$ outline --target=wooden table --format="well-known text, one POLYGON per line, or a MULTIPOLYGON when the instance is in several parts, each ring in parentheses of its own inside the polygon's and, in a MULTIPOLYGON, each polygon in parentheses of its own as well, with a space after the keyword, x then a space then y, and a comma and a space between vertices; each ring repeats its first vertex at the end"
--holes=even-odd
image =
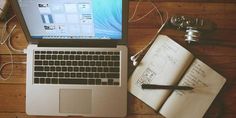
MULTIPOLYGON (((170 16, 178 14, 191 16, 208 19, 217 24, 217 30, 208 34, 205 38, 207 40, 217 40, 222 42, 221 44, 225 44, 227 45, 204 44, 189 45, 184 42, 184 32, 171 28, 165 28, 161 34, 167 35, 192 52, 192 53, 228 79, 226 84, 209 109, 205 115, 205 117, 214 117, 221 116, 225 118, 232 117, 236 117, 236 50, 236 2, 233 0, 162 0, 156 0, 155 3, 163 14, 167 11, 170 16)), ((10 79, 5 81, 0 80, 0 118, 26 118, 24 117, 37 118, 32 116, 27 116, 25 113, 25 88, 26 66, 22 64, 14 64, 14 72, 10 79)), ((128 30, 128 39, 129 55, 132 55, 144 47, 151 39, 160 26, 160 19, 156 12, 152 12, 143 20, 133 23, 129 23, 128 30)), ((161 117, 161 116, 129 93, 128 98, 128 118, 152 118, 161 117)), ((11 40, 14 47, 18 49, 24 49, 28 45, 20 26, 15 18, 8 26, 9 30, 14 24, 18 24, 15 32, 14 32, 11 40)), ((135 19, 145 14, 154 7, 151 4, 148 0, 144 0, 140 4, 135 19)), ((10 56, 8 50, 2 44, 0 47, 0 64, 10 61, 10 56)), ((18 53, 13 53, 13 58, 15 62, 19 62, 26 61, 26 55, 18 53)), ((3 68, 2 75, 6 77, 10 72, 12 66, 8 65, 3 68)), ((137 1, 130 0, 130 7, 129 14, 131 17, 137 1)), ((129 66, 129 72, 131 73, 133 69, 131 63, 129 66)), ((0 24, 1 30, 3 27, 3 21, 0 24)))

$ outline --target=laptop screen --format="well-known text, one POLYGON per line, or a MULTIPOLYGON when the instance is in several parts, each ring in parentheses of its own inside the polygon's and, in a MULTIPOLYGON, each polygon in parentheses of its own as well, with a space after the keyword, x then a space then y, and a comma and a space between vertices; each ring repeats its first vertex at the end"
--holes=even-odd
POLYGON ((102 40, 106 39, 113 40, 118 40, 122 39, 122 0, 18 0, 18 3, 22 12, 23 16, 29 32, 32 39, 91 39, 102 40))

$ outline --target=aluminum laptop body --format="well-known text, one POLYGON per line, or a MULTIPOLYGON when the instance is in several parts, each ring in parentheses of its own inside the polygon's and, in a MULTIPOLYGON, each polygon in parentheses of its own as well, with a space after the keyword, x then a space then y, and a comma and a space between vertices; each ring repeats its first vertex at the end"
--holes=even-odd
MULTIPOLYGON (((12 5, 27 39, 29 43, 27 50, 26 96, 26 114, 31 115, 60 116, 77 116, 100 117, 121 117, 126 116, 127 112, 127 48, 126 44, 127 30, 127 14, 128 0, 47 0, 11 0, 12 5), (77 84, 47 84, 41 83, 35 84, 36 79, 33 79, 35 75, 35 53, 39 51, 52 52, 58 50, 73 52, 84 51, 100 51, 104 52, 109 51, 118 51, 120 55, 119 70, 119 80, 117 85, 99 85, 77 84)), ((75 56, 80 54, 74 53, 75 56)))

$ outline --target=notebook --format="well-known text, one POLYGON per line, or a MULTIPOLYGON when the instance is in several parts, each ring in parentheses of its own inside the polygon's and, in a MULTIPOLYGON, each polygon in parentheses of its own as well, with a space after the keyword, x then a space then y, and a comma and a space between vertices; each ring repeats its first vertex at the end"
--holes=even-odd
POLYGON ((36 0, 12 0, 11 2, 22 28, 29 43, 27 50, 26 93, 26 114, 31 115, 62 116, 117 117, 125 117, 127 110, 127 48, 126 44, 127 30, 127 13, 128 2, 125 0, 118 0, 114 1, 108 0, 36 0))

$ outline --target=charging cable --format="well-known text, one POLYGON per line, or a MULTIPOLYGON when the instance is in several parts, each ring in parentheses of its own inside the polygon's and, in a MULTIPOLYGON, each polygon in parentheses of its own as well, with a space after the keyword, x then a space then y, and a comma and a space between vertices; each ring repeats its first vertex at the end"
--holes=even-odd
POLYGON ((153 7, 155 8, 152 9, 146 14, 139 18, 135 20, 133 20, 136 13, 139 5, 141 1, 142 0, 139 0, 135 7, 135 9, 132 16, 129 18, 129 22, 136 22, 143 19, 144 18, 148 15, 153 11, 156 10, 160 17, 162 25, 161 26, 157 31, 151 41, 142 49, 138 52, 132 56, 131 55, 130 59, 133 63, 134 66, 137 66, 140 60, 141 55, 143 55, 152 44, 155 40, 158 35, 164 27, 168 21, 168 12, 166 12, 166 16, 167 16, 165 21, 163 21, 163 18, 161 14, 159 9, 157 7, 153 2, 151 2, 153 7))
POLYGON ((21 53, 23 54, 23 50, 19 50, 14 48, 11 44, 11 36, 14 31, 15 31, 16 27, 16 25, 14 25, 10 30, 8 34, 7 32, 7 28, 8 24, 12 19, 16 17, 15 15, 13 16, 6 21, 4 25, 1 33, 0 42, 0 46, 4 46, 8 51, 10 55, 10 62, 6 62, 1 65, 0 68, 0 79, 3 80, 7 80, 12 76, 14 68, 14 64, 26 64, 26 62, 14 62, 13 57, 12 51, 16 52, 21 53), (7 77, 4 77, 2 73, 3 68, 8 65, 11 64, 11 68, 10 72, 7 77))
POLYGON ((1 65, 0 70, 0 79, 3 80, 7 80, 12 76, 14 68, 14 64, 26 64, 26 62, 14 62, 12 52, 11 51, 6 44, 4 44, 2 45, 6 47, 4 48, 7 48, 9 52, 10 56, 10 62, 7 62, 1 65), (5 66, 8 65, 11 64, 11 70, 7 77, 3 77, 2 71, 5 66))

